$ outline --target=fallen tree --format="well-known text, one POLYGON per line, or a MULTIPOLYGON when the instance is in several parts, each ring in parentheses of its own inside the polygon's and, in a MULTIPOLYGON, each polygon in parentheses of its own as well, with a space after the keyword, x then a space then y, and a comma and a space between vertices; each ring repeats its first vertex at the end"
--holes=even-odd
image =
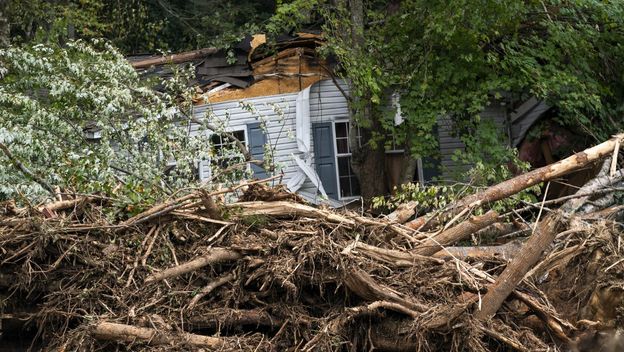
POLYGON ((617 328, 624 310, 621 271, 624 267, 620 247, 622 227, 618 210, 595 205, 609 220, 585 213, 585 205, 604 196, 621 180, 622 170, 611 171, 611 161, 606 169, 557 209, 546 208, 560 202, 543 201, 531 207, 540 211, 537 216, 513 220, 531 222, 520 229, 527 235, 490 246, 471 246, 465 242, 483 231, 497 235, 517 229, 508 223, 510 214, 502 215, 481 203, 482 216, 473 214, 474 206, 466 206, 428 233, 413 231, 397 223, 410 211, 388 219, 313 207, 280 188, 269 188, 260 181, 214 190, 201 189, 154 206, 128 219, 113 219, 105 215, 113 206, 111 201, 94 196, 78 196, 47 204, 18 208, 13 201, 0 205, 0 289, 5 304, 2 316, 4 337, 13 335, 9 327, 35 326, 39 329, 38 342, 49 349, 77 350, 127 349, 134 350, 309 350, 536 351, 560 349, 591 351, 606 346, 619 346, 617 328), (235 191, 240 201, 224 204, 215 196, 235 191), (611 336, 610 340, 591 339, 595 336, 611 336))

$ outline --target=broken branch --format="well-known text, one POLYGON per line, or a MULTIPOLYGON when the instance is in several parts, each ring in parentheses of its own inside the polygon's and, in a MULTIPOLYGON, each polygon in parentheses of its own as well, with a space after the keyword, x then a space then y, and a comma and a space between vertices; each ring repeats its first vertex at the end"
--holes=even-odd
POLYGON ((175 277, 191 272, 211 264, 227 261, 233 261, 242 258, 242 255, 237 251, 220 248, 212 248, 209 253, 190 261, 174 267, 169 268, 157 273, 153 274, 145 279, 145 283, 151 283, 160 281, 168 278, 175 277))

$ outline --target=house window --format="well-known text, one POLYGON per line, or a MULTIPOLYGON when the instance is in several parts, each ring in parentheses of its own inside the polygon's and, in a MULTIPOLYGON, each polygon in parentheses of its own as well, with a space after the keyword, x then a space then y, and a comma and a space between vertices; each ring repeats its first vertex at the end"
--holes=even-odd
POLYGON ((386 141, 388 141, 386 145, 385 146, 385 153, 388 154, 402 154, 406 151, 405 150, 403 145, 398 143, 398 141, 395 135, 391 133, 387 133, 389 134, 386 134, 386 141))
POLYGON ((339 186, 340 196, 342 198, 352 197, 360 195, 360 187, 359 182, 351 167, 351 151, 349 145, 349 121, 336 121, 334 125, 335 146, 336 154, 337 173, 339 186))
MULTIPOLYGON (((244 162, 245 160, 240 150, 237 146, 235 141, 226 134, 215 134, 211 135, 212 151, 211 163, 213 167, 224 168, 235 164, 244 162)), ((228 132, 237 139, 246 147, 245 131, 242 130, 228 132)))

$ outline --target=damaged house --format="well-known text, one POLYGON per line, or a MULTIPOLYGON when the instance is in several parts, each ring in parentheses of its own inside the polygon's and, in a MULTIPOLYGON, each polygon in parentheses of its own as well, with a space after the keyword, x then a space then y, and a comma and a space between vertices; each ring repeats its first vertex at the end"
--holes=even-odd
MULTIPOLYGON (((268 45, 263 35, 250 36, 234 49, 234 56, 212 49, 205 49, 163 57, 133 57, 129 59, 134 67, 146 75, 166 75, 171 64, 193 64, 196 72, 196 84, 200 87, 194 101, 193 117, 198 120, 208 119, 221 125, 226 134, 213 133, 210 137, 216 152, 212 160, 199 160, 197 166, 199 180, 210 181, 214 169, 228 166, 228 157, 218 152, 234 146, 233 136, 245 145, 255 160, 261 160, 268 154, 274 167, 272 174, 281 176, 275 180, 315 204, 326 203, 332 206, 339 206, 357 199, 360 193, 360 185, 350 166, 348 84, 334 76, 332 70, 335 64, 319 57, 316 49, 323 43, 320 35, 312 33, 300 33, 278 38, 277 44, 268 45)), ((464 147, 461 141, 453 135, 450 119, 440 118, 437 129, 440 151, 439 155, 424 162, 420 159, 412 180, 422 183, 430 182, 435 177, 450 179, 453 171, 462 167, 451 157, 455 151, 464 147)), ((485 119, 491 119, 509 138, 509 143, 520 137, 537 118, 533 112, 544 108, 527 108, 520 114, 511 112, 505 101, 495 101, 480 115, 485 119), (512 116, 516 124, 511 123, 512 116)), ((389 189, 398 184, 400 168, 406 152, 398 146, 386 151, 386 184, 389 189)), ((269 176, 263 168, 251 164, 254 177, 261 178, 269 176)), ((191 133, 205 133, 196 122, 189 127, 191 133)), ((401 123, 400 106, 396 110, 395 124, 401 123)))

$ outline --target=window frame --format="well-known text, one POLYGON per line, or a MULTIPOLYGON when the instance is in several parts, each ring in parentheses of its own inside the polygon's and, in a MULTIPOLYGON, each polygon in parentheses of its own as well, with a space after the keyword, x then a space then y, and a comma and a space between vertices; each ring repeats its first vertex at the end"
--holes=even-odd
MULTIPOLYGON (((248 135, 246 126, 239 128, 235 128, 229 127, 225 128, 223 132, 228 133, 243 132, 245 140, 240 142, 242 142, 246 148, 247 147, 248 141, 248 135)), ((207 161, 207 166, 209 169, 208 175, 208 179, 212 178, 213 174, 212 171, 213 163, 212 165, 213 157, 208 157, 207 159, 203 159, 207 161)), ((213 135, 219 135, 223 137, 223 133, 219 133, 212 131, 208 133, 208 138, 211 139, 211 148, 213 147, 212 143, 212 139, 213 135)), ((252 167, 247 162, 246 169, 247 173, 252 167)), ((199 171, 200 175, 202 172, 200 169, 199 171)), ((200 163, 201 164, 202 159, 200 163)))
MULTIPOLYGON (((349 200, 360 199, 362 194, 356 195, 343 197, 341 191, 341 183, 339 171, 338 157, 349 157, 349 161, 351 159, 352 155, 349 144, 346 145, 350 153, 338 153, 337 144, 336 124, 341 123, 345 123, 350 124, 350 120, 346 118, 335 118, 332 122, 333 143, 334 153, 335 170, 335 174, 337 185, 338 200, 349 200)), ((347 143, 349 140, 349 132, 350 126, 348 126, 347 131, 347 143)), ((361 136, 358 136, 359 140, 358 140, 361 144, 361 136)))

